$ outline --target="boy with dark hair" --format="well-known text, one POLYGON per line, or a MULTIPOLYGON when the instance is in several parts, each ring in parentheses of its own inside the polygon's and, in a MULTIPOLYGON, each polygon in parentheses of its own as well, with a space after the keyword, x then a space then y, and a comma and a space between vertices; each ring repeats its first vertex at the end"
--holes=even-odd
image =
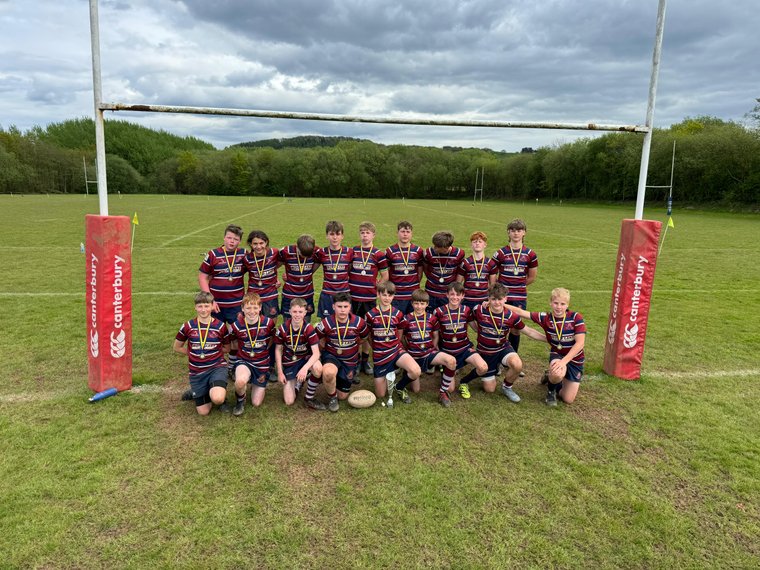
POLYGON ((419 288, 423 270, 423 249, 411 242, 413 230, 411 222, 403 220, 398 223, 397 228, 398 243, 387 248, 385 253, 388 265, 389 279, 396 287, 396 294, 392 305, 405 314, 412 312, 411 301, 412 292, 419 288))
POLYGON ((413 381, 417 380, 421 373, 419 366, 403 347, 400 340, 401 333, 400 326, 404 321, 404 315, 391 305, 395 294, 395 286, 389 281, 382 281, 377 287, 379 305, 371 310, 365 317, 368 325, 373 352, 375 393, 378 398, 384 398, 389 390, 394 390, 395 371, 397 367, 405 371, 409 378, 413 381))
POLYGON ((307 407, 317 410, 325 410, 326 406, 315 398, 318 383, 317 379, 321 376, 320 350, 318 345, 319 339, 312 325, 305 321, 307 310, 307 304, 303 299, 295 298, 290 303, 290 317, 286 319, 284 323, 277 328, 274 338, 275 346, 275 361, 279 383, 283 385, 283 396, 287 405, 291 405, 295 401, 297 394, 303 383, 307 381, 307 390, 303 401, 307 407))
POLYGON ((333 220, 327 222, 325 231, 328 241, 328 248, 319 248, 316 254, 317 261, 322 265, 324 278, 322 290, 320 294, 317 313, 320 319, 333 314, 333 297, 338 293, 349 293, 349 274, 353 257, 353 249, 341 245, 344 237, 344 227, 342 223, 333 220))
MULTIPOLYGON (((364 220, 359 226, 360 246, 353 246, 353 259, 349 276, 349 288, 352 301, 352 313, 360 317, 364 317, 375 307, 377 295, 377 284, 388 280, 387 262, 384 251, 377 248, 373 244, 377 229, 373 223, 364 220)), ((370 343, 366 342, 362 345, 361 358, 361 370, 367 374, 373 374, 372 366, 369 361, 370 343)))
POLYGON ((477 350, 487 365, 487 371, 482 375, 475 369, 460 381, 460 385, 467 384, 478 376, 482 376, 483 390, 488 393, 494 393, 496 386, 496 378, 500 366, 506 369, 502 384, 502 392, 512 403, 519 403, 521 399, 513 389, 513 384, 522 368, 522 362, 508 340, 509 333, 513 330, 523 332, 527 335, 538 340, 543 337, 538 332, 525 326, 517 315, 504 308, 507 292, 505 287, 499 284, 494 284, 489 291, 488 305, 475 307, 473 325, 477 332, 477 350))
POLYGON ((281 313, 285 319, 290 316, 290 307, 292 299, 299 298, 306 300, 306 322, 309 322, 314 311, 313 295, 314 296, 313 276, 319 264, 315 251, 316 247, 314 237, 308 234, 303 234, 297 238, 297 244, 287 246, 279 251, 278 259, 285 269, 281 303, 281 313))
MULTIPOLYGON (((439 332, 439 348, 444 352, 454 357, 456 365, 452 368, 444 368, 442 378, 439 400, 444 407, 448 407, 450 403, 449 393, 454 390, 454 380, 456 372, 467 364, 473 365, 477 374, 482 375, 486 373, 488 367, 484 360, 473 348, 468 336, 468 323, 474 319, 474 312, 468 307, 463 305, 465 290, 462 282, 456 282, 449 285, 447 293, 448 304, 437 309, 434 314, 438 322, 439 332)), ((470 399, 469 389, 466 383, 460 385, 460 393, 463 399, 470 399)))
POLYGON ((454 238, 453 234, 447 231, 438 231, 432 237, 432 247, 427 248, 423 254, 424 272, 426 276, 425 290, 430 296, 428 311, 432 312, 437 308, 446 304, 447 300, 446 294, 448 285, 456 281, 459 266, 464 258, 464 252, 460 249, 453 246, 454 238))
POLYGON ((244 262, 245 269, 248 273, 248 293, 255 293, 259 295, 261 303, 261 314, 276 320, 279 312, 278 299, 278 289, 280 284, 278 278, 278 269, 280 264, 278 260, 279 252, 277 248, 270 248, 268 235, 262 230, 253 230, 248 234, 247 241, 250 251, 245 255, 244 262))
POLYGON ((464 284, 464 299, 461 303, 472 310, 478 305, 485 303, 488 298, 488 291, 491 274, 497 272, 497 265, 493 258, 487 258, 484 253, 488 242, 487 235, 481 231, 477 231, 470 234, 470 239, 472 255, 464 259, 459 265, 457 280, 464 284))
POLYGON ((209 291, 202 291, 195 295, 195 302, 196 317, 186 322, 180 327, 173 344, 173 350, 188 357, 190 391, 191 397, 195 402, 197 413, 204 416, 208 415, 214 405, 218 406, 220 411, 229 412, 229 406, 226 402, 227 371, 223 353, 229 349, 229 340, 226 325, 212 316, 214 297, 209 291))
POLYGON ((251 383, 251 404, 255 407, 259 407, 263 401, 268 381, 271 362, 270 349, 276 325, 275 320, 261 314, 262 308, 261 300, 258 294, 249 292, 244 295, 241 306, 243 312, 231 326, 232 345, 238 350, 238 360, 235 370, 235 382, 236 404, 233 410, 233 415, 238 416, 243 414, 244 410, 247 384, 251 383))
POLYGON ((550 344, 549 369, 543 374, 542 383, 549 385, 545 404, 556 407, 558 398, 568 404, 572 403, 577 395, 583 374, 586 326, 581 313, 568 310, 570 299, 570 292, 563 288, 555 288, 551 293, 551 312, 528 312, 517 307, 505 306, 523 318, 529 318, 543 329, 546 338, 540 339, 550 344))
POLYGON ((324 317, 315 327, 320 340, 320 346, 323 350, 322 363, 322 379, 329 398, 328 409, 332 412, 337 412, 339 408, 339 400, 346 400, 352 387, 353 380, 358 371, 360 345, 370 334, 365 320, 351 314, 351 302, 350 295, 346 293, 338 293, 333 297, 334 309, 334 314, 324 317))
MULTIPOLYGON (((427 311, 429 300, 429 294, 421 288, 412 293, 412 313, 408 314, 400 326, 404 334, 403 338, 406 349, 413 358, 421 370, 427 370, 435 366, 441 365, 447 368, 453 368, 456 364, 454 357, 439 351, 438 346, 438 320, 427 311)), ((404 373, 395 387, 403 403, 408 404, 412 401, 406 389, 408 385, 413 393, 420 392, 420 381, 404 373)))

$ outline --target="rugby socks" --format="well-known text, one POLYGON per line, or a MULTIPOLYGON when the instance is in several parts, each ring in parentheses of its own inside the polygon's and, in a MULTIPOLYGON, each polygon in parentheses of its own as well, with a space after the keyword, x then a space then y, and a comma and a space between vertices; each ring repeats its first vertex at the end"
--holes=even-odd
POLYGON ((318 384, 311 375, 310 375, 307 381, 307 386, 305 395, 305 399, 314 399, 316 395, 316 391, 318 386, 318 384))
POLYGON ((514 383, 508 382, 505 379, 503 382, 503 386, 507 388, 512 388, 513 384, 514 383))
POLYGON ((477 378, 479 376, 476 369, 474 367, 469 373, 460 380, 460 385, 462 384, 466 384, 477 378))
POLYGON ((411 379, 409 379, 405 371, 403 371, 402 374, 401 378, 397 383, 395 387, 396 390, 400 391, 405 389, 407 385, 411 384, 411 379))
POLYGON ((448 369, 444 368, 444 372, 442 376, 442 379, 440 388, 440 392, 448 392, 449 388, 451 384, 454 379, 454 373, 451 373, 448 369))
POLYGON ((242 395, 241 395, 236 392, 236 401, 238 402, 245 401, 246 395, 245 391, 242 395))
POLYGON ((360 355, 360 363, 362 367, 362 368, 366 365, 369 360, 369 353, 367 352, 361 352, 360 355))
POLYGON ((516 353, 518 351, 520 340, 520 335, 509 334, 508 337, 509 342, 516 353))

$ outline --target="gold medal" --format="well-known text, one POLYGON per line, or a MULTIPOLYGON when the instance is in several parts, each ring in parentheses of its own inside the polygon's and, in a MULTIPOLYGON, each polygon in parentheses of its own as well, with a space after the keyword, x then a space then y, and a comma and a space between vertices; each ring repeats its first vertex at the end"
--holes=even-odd
POLYGON ((408 269, 404 269, 404 274, 409 274, 409 270, 408 269))
POLYGON ((304 282, 304 278, 302 277, 300 278, 299 279, 300 282, 304 282))
POLYGON ((361 273, 361 275, 365 275, 367 274, 365 270, 362 270, 361 273))
POLYGON ((518 275, 519 271, 517 267, 516 266, 513 270, 513 274, 516 275, 518 275))
POLYGON ((232 281, 233 280, 233 276, 231 275, 229 276, 228 277, 228 281, 232 281))
POLYGON ((260 280, 258 280, 257 284, 258 286, 262 286, 262 281, 260 280))
POLYGON ((343 354, 343 350, 340 348, 338 348, 336 352, 340 355, 343 354))
POLYGON ((199 356, 201 360, 202 359, 205 359, 205 353, 201 352, 199 356))
POLYGON ((456 336, 455 335, 452 339, 453 342, 457 342, 458 341, 458 337, 456 336))

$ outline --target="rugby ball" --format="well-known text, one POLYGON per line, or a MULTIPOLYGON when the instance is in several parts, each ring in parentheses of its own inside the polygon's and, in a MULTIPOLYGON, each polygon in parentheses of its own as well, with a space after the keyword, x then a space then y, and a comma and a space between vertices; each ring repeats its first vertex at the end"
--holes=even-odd
POLYGON ((348 398, 347 401, 350 406, 356 408, 367 408, 372 406, 376 401, 376 397, 374 393, 366 389, 362 389, 351 393, 348 398))

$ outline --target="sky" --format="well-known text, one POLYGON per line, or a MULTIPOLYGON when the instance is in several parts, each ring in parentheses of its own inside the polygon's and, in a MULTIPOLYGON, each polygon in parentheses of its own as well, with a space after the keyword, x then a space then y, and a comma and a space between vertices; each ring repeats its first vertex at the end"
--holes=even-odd
MULTIPOLYGON (((645 124, 658 0, 201 0, 99 0, 103 101, 113 103, 196 106, 402 118, 580 123, 645 124)), ((703 114, 740 122, 760 96, 760 10, 756 0, 734 0, 724 3, 705 0, 668 0, 654 124, 661 128, 703 114)), ((93 114, 89 0, 0 0, 0 127, 25 129, 93 114)), ((123 112, 105 115, 205 140, 220 148, 239 142, 304 135, 341 136, 369 139, 382 144, 477 147, 514 152, 526 147, 554 146, 594 134, 584 131, 408 126, 123 112)))

